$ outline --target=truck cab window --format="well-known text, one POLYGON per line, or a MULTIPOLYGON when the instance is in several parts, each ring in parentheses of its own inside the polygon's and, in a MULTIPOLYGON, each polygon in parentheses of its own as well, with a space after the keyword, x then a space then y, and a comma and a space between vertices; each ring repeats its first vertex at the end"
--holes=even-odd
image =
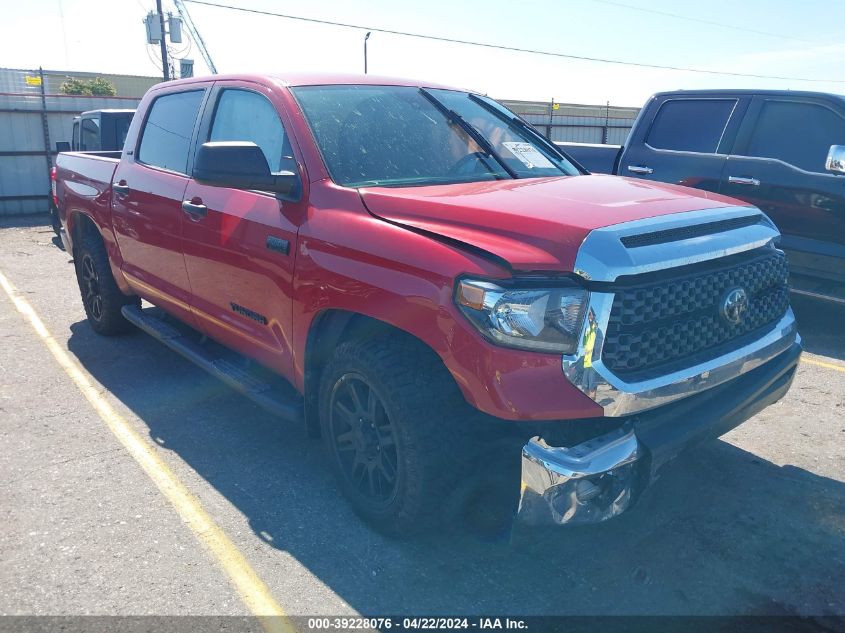
POLYGON ((845 119, 829 108, 817 104, 785 101, 769 101, 764 104, 751 137, 745 156, 778 159, 806 171, 825 173, 825 161, 831 145, 845 144, 845 119))
POLYGON ((138 160, 143 163, 187 174, 187 164, 192 134, 204 92, 200 90, 170 94, 157 98, 153 103, 143 129, 138 155, 138 160))
POLYGON ((736 104, 736 99, 680 99, 667 101, 660 107, 645 142, 656 149, 705 153, 715 153, 730 116, 736 104))
POLYGON ((257 93, 245 90, 230 89, 223 91, 218 101, 208 141, 249 141, 255 143, 262 150, 272 173, 285 170, 294 171, 296 166, 288 139, 281 121, 275 108, 268 99, 257 93))
POLYGON ((92 118, 84 118, 81 124, 81 151, 98 151, 101 149, 100 145, 99 120, 92 118))

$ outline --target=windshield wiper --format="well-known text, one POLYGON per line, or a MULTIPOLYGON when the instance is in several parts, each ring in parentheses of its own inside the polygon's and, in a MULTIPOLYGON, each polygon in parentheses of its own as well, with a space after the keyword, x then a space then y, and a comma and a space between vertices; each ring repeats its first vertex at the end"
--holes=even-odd
POLYGON ((512 179, 518 179, 516 172, 508 166, 489 141, 473 126, 464 119, 456 112, 446 106, 441 102, 429 91, 425 88, 419 88, 419 92, 439 110, 449 121, 458 126, 466 132, 487 155, 495 159, 512 179))
MULTIPOLYGON (((469 93, 469 99, 476 103, 502 120, 510 125, 530 134, 536 140, 559 157, 570 163, 578 169, 586 173, 589 173, 581 165, 568 156, 553 143, 537 131, 537 130, 517 116, 509 116, 477 95, 469 93)), ((561 171, 565 171, 558 166, 561 171)))

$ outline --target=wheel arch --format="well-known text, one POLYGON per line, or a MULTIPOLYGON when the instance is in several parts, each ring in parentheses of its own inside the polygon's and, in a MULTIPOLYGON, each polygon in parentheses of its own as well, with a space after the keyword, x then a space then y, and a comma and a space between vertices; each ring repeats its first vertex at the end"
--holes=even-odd
POLYGON ((362 313, 341 309, 327 308, 318 313, 311 322, 305 344, 304 372, 305 420, 309 437, 319 437, 319 422, 318 403, 319 385, 323 367, 331 356, 332 350, 345 341, 397 335, 404 337, 429 351, 453 381, 454 379, 439 354, 429 345, 413 333, 382 320, 362 313))

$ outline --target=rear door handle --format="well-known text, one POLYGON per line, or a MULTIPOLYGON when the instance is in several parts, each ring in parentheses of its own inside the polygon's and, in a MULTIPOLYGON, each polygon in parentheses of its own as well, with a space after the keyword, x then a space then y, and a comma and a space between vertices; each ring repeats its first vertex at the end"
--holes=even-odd
POLYGON ((630 172, 638 174, 652 174, 654 169, 647 166, 630 165, 626 168, 630 172))
POLYGON ((207 214, 207 207, 200 202, 196 202, 188 200, 182 202, 182 210, 195 218, 205 217, 207 214))
POLYGON ((131 188, 126 184, 126 181, 122 180, 120 182, 111 184, 115 193, 119 196, 127 196, 131 192, 131 188))
POLYGON ((731 176, 727 179, 729 183, 747 186, 752 186, 757 187, 761 185, 760 180, 755 178, 749 177, 741 177, 731 176))

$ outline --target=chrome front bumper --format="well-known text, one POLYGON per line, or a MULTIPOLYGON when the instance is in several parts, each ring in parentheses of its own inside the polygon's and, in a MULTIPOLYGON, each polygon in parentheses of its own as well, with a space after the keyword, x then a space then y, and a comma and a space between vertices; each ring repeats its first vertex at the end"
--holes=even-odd
POLYGON ((633 430, 622 428, 570 448, 549 447, 541 438, 532 438, 522 449, 522 477, 519 507, 517 515, 518 521, 528 525, 593 523, 603 521, 624 512, 633 502, 640 488, 641 462, 644 452, 633 430))
POLYGON ((784 396, 791 385, 801 354, 800 341, 794 341, 788 349, 769 361, 710 391, 622 421, 620 428, 572 447, 552 447, 536 436, 522 447, 522 477, 517 523, 528 525, 548 524, 553 525, 596 523, 619 515, 631 506, 664 466, 686 450, 700 442, 719 437, 784 396))

